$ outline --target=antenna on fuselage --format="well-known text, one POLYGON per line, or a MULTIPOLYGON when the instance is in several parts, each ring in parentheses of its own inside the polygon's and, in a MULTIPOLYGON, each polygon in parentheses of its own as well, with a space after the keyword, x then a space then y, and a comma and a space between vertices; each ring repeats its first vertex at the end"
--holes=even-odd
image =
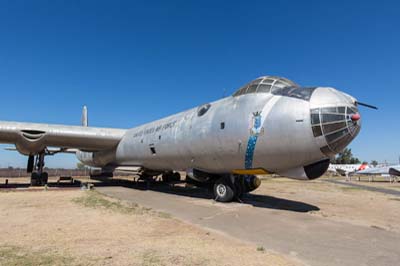
POLYGON ((373 109, 378 110, 378 107, 368 104, 362 102, 356 101, 355 103, 361 106, 362 106, 373 109))

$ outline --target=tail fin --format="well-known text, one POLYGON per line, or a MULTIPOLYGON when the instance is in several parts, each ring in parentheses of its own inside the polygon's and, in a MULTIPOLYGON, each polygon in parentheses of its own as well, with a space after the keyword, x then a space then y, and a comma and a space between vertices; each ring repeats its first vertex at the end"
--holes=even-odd
POLYGON ((82 113, 81 123, 83 127, 88 127, 88 111, 86 106, 83 106, 82 113))

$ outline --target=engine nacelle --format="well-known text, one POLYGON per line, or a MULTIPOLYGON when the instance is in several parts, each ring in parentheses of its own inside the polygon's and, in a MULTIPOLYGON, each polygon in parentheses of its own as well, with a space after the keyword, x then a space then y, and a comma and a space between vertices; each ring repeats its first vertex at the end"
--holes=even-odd
POLYGON ((42 131, 34 130, 25 130, 21 131, 15 142, 16 149, 22 154, 25 155, 33 155, 37 154, 41 152, 46 148, 45 141, 46 132, 42 131))

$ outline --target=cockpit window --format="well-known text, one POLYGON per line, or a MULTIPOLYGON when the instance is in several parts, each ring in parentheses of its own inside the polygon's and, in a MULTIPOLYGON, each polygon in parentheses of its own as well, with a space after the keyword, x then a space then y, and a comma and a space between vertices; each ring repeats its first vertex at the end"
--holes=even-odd
POLYGON ((260 92, 269 93, 271 89, 271 85, 264 84, 260 84, 257 91, 260 92))
POLYGON ((270 76, 266 76, 257 79, 247 84, 235 92, 233 96, 235 97, 246 94, 253 93, 269 93, 275 89, 283 88, 288 87, 299 87, 295 83, 285 78, 279 77, 270 76))
POLYGON ((247 93, 255 93, 259 84, 251 84, 248 88, 246 92, 247 93))
POLYGON ((312 94, 316 88, 314 87, 310 88, 296 87, 284 87, 282 88, 275 88, 271 90, 272 94, 277 95, 286 96, 308 101, 310 100, 312 94))

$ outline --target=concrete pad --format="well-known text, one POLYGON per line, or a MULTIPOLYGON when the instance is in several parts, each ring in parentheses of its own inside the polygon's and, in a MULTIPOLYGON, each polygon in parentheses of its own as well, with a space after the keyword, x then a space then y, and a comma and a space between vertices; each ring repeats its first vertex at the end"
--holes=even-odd
POLYGON ((338 265, 343 266, 366 265, 370 266, 375 265, 386 266, 399 265, 400 257, 400 234, 371 227, 354 225, 322 218, 308 214, 309 211, 319 211, 318 207, 306 203, 265 196, 250 196, 246 198, 244 204, 236 203, 223 204, 214 202, 206 192, 200 189, 178 188, 155 188, 151 190, 136 189, 116 186, 106 186, 95 188, 100 192, 119 199, 134 202, 144 206, 168 213, 184 221, 224 233, 237 238, 295 258, 309 265, 338 265))

